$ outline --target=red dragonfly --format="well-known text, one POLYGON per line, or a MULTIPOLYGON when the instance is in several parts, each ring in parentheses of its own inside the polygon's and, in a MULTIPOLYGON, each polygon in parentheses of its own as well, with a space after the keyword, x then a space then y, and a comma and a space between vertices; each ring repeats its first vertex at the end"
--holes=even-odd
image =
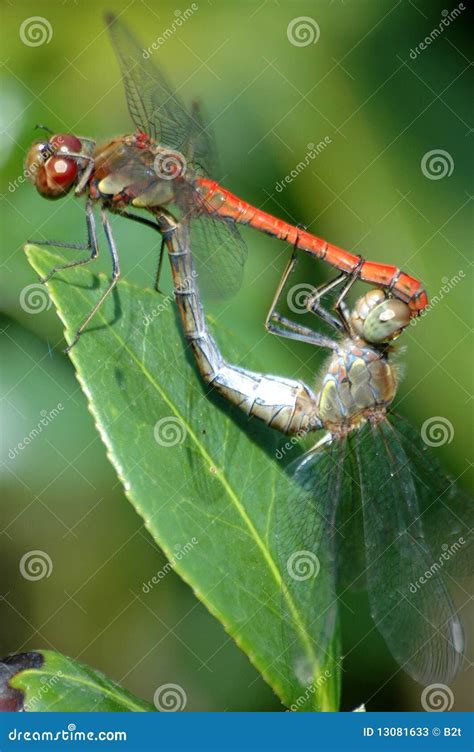
MULTIPOLYGON (((123 76, 129 112, 137 130, 131 135, 119 136, 97 146, 92 139, 60 134, 35 142, 30 149, 26 161, 27 173, 39 192, 50 199, 65 196, 74 186, 76 195, 86 194, 87 244, 46 241, 31 241, 42 245, 89 250, 90 257, 53 268, 43 282, 47 280, 58 270, 88 263, 98 255, 93 206, 100 202, 103 225, 112 256, 113 272, 110 284, 78 330, 68 349, 73 346, 94 314, 115 285, 120 275, 119 259, 107 215, 111 212, 158 229, 155 222, 129 211, 130 207, 146 210, 158 218, 163 208, 171 205, 177 207, 180 215, 191 219, 193 252, 204 273, 203 277, 216 295, 233 295, 240 286, 247 249, 235 223, 251 226, 327 262, 340 271, 340 281, 348 280, 346 276, 379 286, 408 305, 412 317, 416 316, 427 307, 428 299, 421 282, 394 266, 367 261, 295 226, 278 219, 242 200, 208 177, 212 172, 213 140, 204 128, 198 107, 185 108, 151 57, 144 58, 142 48, 124 24, 112 15, 107 15, 106 21, 123 76)), ((157 287, 162 258, 161 254, 157 277, 157 287)))

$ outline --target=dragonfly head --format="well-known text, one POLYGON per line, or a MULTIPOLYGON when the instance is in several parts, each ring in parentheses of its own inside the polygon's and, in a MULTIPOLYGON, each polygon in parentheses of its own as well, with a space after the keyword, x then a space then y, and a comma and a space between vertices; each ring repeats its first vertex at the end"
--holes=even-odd
POLYGON ((71 152, 80 155, 82 147, 81 141, 71 134, 55 134, 48 139, 44 138, 33 143, 28 152, 25 162, 25 169, 28 179, 34 184, 41 195, 48 198, 58 198, 67 194, 74 184, 78 176, 79 169, 77 160, 68 156, 71 152))
POLYGON ((356 333, 368 343, 382 345, 396 339, 409 324, 411 316, 409 306, 402 301, 388 296, 385 292, 379 289, 372 289, 357 301, 351 313, 351 323, 356 333))

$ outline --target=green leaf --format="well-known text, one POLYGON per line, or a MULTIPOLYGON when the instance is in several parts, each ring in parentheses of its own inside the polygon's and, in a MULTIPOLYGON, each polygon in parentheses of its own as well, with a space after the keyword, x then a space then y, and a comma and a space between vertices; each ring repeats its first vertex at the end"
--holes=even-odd
MULTIPOLYGON (((339 697, 338 634, 334 638, 328 655, 318 656, 309 627, 316 613, 324 608, 324 571, 318 574, 322 589, 290 590, 287 585, 286 561, 295 550, 295 537, 284 530, 292 482, 276 455, 276 442, 283 444, 289 440, 246 416, 203 386, 181 336, 173 299, 122 281, 95 317, 70 355, 101 436, 129 499, 179 575, 191 585, 196 595, 221 622, 285 704, 300 709, 337 710, 339 697)), ((92 307, 108 281, 101 275, 97 278, 84 268, 56 274, 47 287, 71 339, 76 328, 92 307)), ((59 261, 57 256, 29 245, 26 250, 31 264, 42 277, 59 261)), ((225 335, 225 357, 238 359, 231 336, 225 335)), ((143 587, 144 593, 159 585, 160 576, 143 587)), ((218 330, 215 335, 223 341, 223 333, 218 330)), ((289 445, 294 457, 298 450, 289 445)))
POLYGON ((149 712, 157 710, 154 706, 133 695, 100 672, 53 651, 41 650, 8 657, 0 662, 0 710, 20 710, 40 712, 59 712, 63 711, 80 712, 104 711, 109 712, 149 712))

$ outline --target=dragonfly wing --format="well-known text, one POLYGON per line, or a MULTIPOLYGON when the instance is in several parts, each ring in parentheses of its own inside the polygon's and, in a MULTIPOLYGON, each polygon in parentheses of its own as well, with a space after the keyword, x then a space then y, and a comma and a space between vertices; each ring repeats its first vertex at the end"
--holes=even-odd
POLYGON ((120 65, 125 87, 126 97, 131 117, 137 128, 141 130, 163 145, 182 150, 187 156, 190 143, 196 141, 199 153, 193 156, 201 162, 204 160, 208 142, 201 120, 194 111, 189 112, 174 91, 155 61, 156 52, 147 53, 123 23, 112 14, 107 14, 106 19, 112 43, 120 65))
POLYGON ((376 425, 368 424, 354 435, 354 443, 358 467, 367 561, 366 577, 372 616, 397 662, 416 680, 423 684, 438 682, 449 683, 460 669, 464 644, 463 630, 429 546, 424 533, 417 492, 410 464, 396 429, 385 419, 376 425))
POLYGON ((338 509, 337 520, 338 552, 338 588, 340 592, 367 589, 366 580, 366 560, 365 553, 363 520, 358 481, 358 472, 352 437, 348 436, 344 467, 344 489, 338 509))
MULTIPOLYGON (((213 139, 204 127, 201 110, 195 102, 189 111, 173 90, 155 61, 156 53, 147 54, 125 25, 110 13, 107 18, 109 32, 122 72, 129 111, 136 126, 161 144, 181 151, 187 162, 186 167, 190 173, 209 174, 216 162, 213 139)), ((192 248, 202 273, 201 284, 215 298, 231 297, 240 288, 246 256, 245 243, 233 223, 202 216, 192 220, 192 248)), ((140 158, 129 159, 127 154, 122 154, 120 163, 114 150, 109 172, 114 168, 114 174, 110 179, 111 189, 113 176, 117 185, 126 185, 130 193, 137 196, 144 206, 153 206, 165 203, 163 181, 157 178, 154 163, 149 163, 153 153, 146 149, 140 158)), ((192 195, 177 197, 180 208, 185 215, 198 213, 202 198, 192 189, 192 195)), ((202 214, 207 212, 202 206, 202 214)))
POLYGON ((453 479, 446 475, 432 450, 422 441, 421 434, 406 420, 397 414, 393 422, 404 451, 414 471, 413 480, 417 493, 424 530, 434 558, 441 559, 443 571, 452 576, 468 577, 473 575, 473 563, 472 548, 474 532, 474 501, 471 496, 460 488, 453 479))
POLYGON ((232 297, 241 287, 247 251, 246 244, 234 223, 215 218, 210 215, 203 214, 191 220, 191 248, 196 261, 196 266, 199 276, 199 283, 205 294, 216 300, 232 297))
POLYGON ((339 659, 338 603, 336 593, 337 541, 335 521, 338 502, 344 491, 345 477, 343 466, 345 446, 343 442, 332 442, 309 452, 287 469, 294 478, 285 508, 279 510, 278 528, 281 538, 278 545, 278 558, 285 588, 290 595, 292 601, 304 620, 304 631, 310 644, 303 645, 303 641, 284 641, 289 671, 297 678, 302 687, 319 686, 334 661, 339 659), (313 655, 313 661, 309 660, 308 655, 313 655))
POLYGON ((185 153, 189 154, 189 158, 196 173, 205 177, 212 176, 215 180, 220 173, 219 164, 217 154, 217 150, 213 133, 206 127, 202 103, 192 102, 191 115, 192 124, 188 131, 188 141, 185 147, 185 153))

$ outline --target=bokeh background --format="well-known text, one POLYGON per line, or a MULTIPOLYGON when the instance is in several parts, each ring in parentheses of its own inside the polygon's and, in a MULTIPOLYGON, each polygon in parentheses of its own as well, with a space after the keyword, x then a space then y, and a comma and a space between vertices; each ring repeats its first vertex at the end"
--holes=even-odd
MULTIPOLYGON (((468 86, 469 10, 464 10, 422 51, 418 46, 456 6, 432 1, 245 2, 200 0, 182 25, 172 24, 192 5, 187 2, 39 1, 2 3, 1 61, 2 275, 2 346, 3 448, 0 557, 0 654, 41 647, 54 648, 102 670, 138 694, 151 700, 158 685, 171 681, 185 687, 189 710, 279 710, 282 706, 237 647, 173 572, 140 603, 136 594, 166 562, 127 501, 109 463, 68 358, 63 353, 62 327, 52 308, 32 313, 21 291, 37 281, 21 249, 27 238, 84 240, 83 202, 72 197, 54 203, 43 200, 22 177, 23 161, 37 123, 100 140, 132 130, 117 66, 103 23, 103 10, 120 12, 147 48, 168 29, 174 30, 154 54, 186 102, 200 97, 217 139, 223 184, 249 201, 371 259, 396 264, 423 280, 436 305, 403 338, 404 377, 397 400, 398 410, 411 418, 416 431, 429 417, 440 416, 451 425, 447 441, 434 450, 459 483, 468 488, 472 417, 470 413, 472 353, 469 337, 473 292, 469 272, 472 230, 471 93, 468 86), (18 564, 25 551, 45 550, 54 562, 53 576, 35 583, 22 578, 18 564), (46 40, 41 44, 25 43, 27 18, 46 18, 46 40), (310 150, 325 138, 327 145, 282 191, 277 187, 310 150), (63 408, 35 440, 19 452, 14 448, 59 403, 63 408), (289 24, 306 16, 314 39, 288 37, 289 24), (442 152, 434 163, 428 152, 442 152)), ((242 354, 258 351, 263 369, 313 382, 322 361, 318 352, 264 334, 263 321, 290 249, 251 230, 243 230, 250 249, 244 286, 234 301, 208 310, 242 340, 242 354)), ((351 599, 345 622, 344 710, 364 702, 373 710, 419 709, 421 689, 396 668, 378 635, 370 632, 366 601, 362 595, 351 599)), ((113 222, 126 278, 152 287, 159 239, 136 225, 116 218, 113 222)), ((454 684, 455 709, 467 709, 469 700, 467 672, 454 684)), ((326 268, 303 261, 299 278, 315 282, 326 277, 326 268)), ((465 588, 454 593, 468 630, 472 625, 465 588)), ((100 259, 96 269, 108 270, 108 258, 100 259)))

